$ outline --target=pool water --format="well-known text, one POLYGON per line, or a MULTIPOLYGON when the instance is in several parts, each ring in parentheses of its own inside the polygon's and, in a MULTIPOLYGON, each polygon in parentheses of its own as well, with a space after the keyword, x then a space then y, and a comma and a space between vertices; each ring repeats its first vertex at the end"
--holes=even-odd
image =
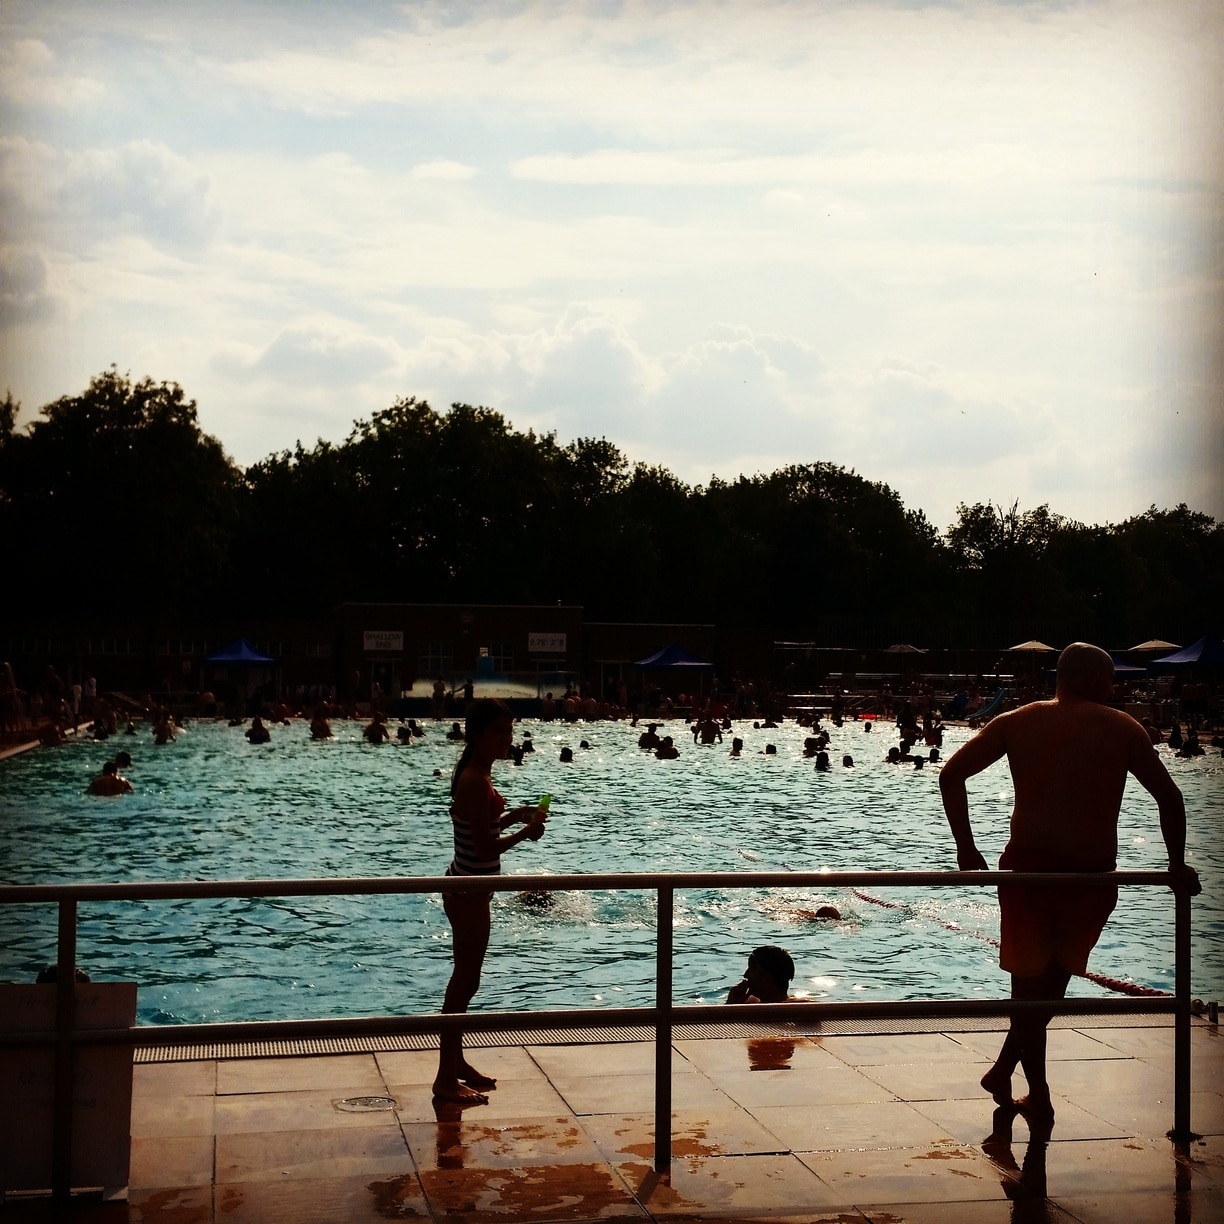
MULTIPOLYGON (((157 748, 150 733, 29 752, 0 765, 0 880, 10 883, 442 874, 450 858, 449 778, 458 750, 438 723, 413 745, 366 745, 358 723, 336 722, 334 741, 315 743, 299 720, 259 747, 221 723, 196 723, 175 743, 157 748), (121 747, 132 752, 135 795, 100 799, 83 794, 88 779, 121 747)), ((547 835, 502 857, 506 874, 677 871, 954 869, 955 859, 938 794, 938 769, 888 765, 882 760, 896 733, 852 723, 832 732, 831 771, 819 774, 801 754, 805 730, 790 722, 775 731, 738 723, 745 756, 731 759, 728 745, 696 746, 680 720, 665 726, 680 746, 680 759, 662 762, 636 748, 639 730, 624 723, 526 723, 538 749, 519 767, 499 762, 493 778, 511 806, 554 795, 547 835), (575 749, 571 765, 557 760, 563 744, 575 749), (848 751, 857 760, 853 770, 837 765, 848 751)), ((437 895, 106 903, 80 906, 78 961, 97 980, 137 980, 139 1021, 156 1023, 436 1012, 450 967, 450 932, 437 895)), ((890 908, 830 887, 770 890, 681 890, 676 894, 675 985, 677 1002, 718 1002, 739 977, 748 949, 767 942, 787 946, 799 968, 793 990, 828 1000, 1002 997, 1008 986, 988 939, 999 933, 992 889, 864 889, 890 908), (814 922, 796 912, 834 904, 842 920, 814 922)), ((650 891, 561 892, 550 911, 534 912, 510 892, 495 896, 495 932, 477 1002, 486 1009, 651 1005, 654 991, 654 901, 650 891)), ((1188 802, 1188 860, 1200 870, 1205 893, 1194 902, 1194 993, 1218 999, 1224 986, 1224 856, 1216 836, 1224 804, 1224 763, 1218 755, 1183 762, 1161 749, 1188 802)), ((1089 966, 1099 974, 1171 990, 1173 982, 1172 903, 1165 889, 1126 889, 1089 966)), ((27 981, 55 957, 55 906, 0 907, 0 980, 27 981)), ((1160 871, 1166 862, 1153 801, 1131 780, 1121 813, 1119 867, 1160 871)), ((978 846, 992 863, 1005 843, 1013 790, 1002 762, 969 783, 978 846)), ((970 733, 954 728, 946 734, 945 757, 970 733)), ((1077 978, 1075 997, 1110 993, 1077 978)))

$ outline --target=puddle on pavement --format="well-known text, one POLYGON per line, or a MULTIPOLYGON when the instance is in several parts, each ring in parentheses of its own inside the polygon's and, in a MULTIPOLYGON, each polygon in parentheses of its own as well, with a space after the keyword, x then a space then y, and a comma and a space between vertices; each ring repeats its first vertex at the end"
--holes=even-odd
POLYGON ((586 1220, 611 1213, 616 1207, 629 1208, 633 1201, 608 1167, 593 1163, 496 1169, 480 1168, 426 1171, 420 1177, 427 1199, 438 1217, 462 1216, 472 1224, 482 1221, 507 1220, 586 1220))
POLYGON ((430 1219, 430 1213, 424 1203, 420 1183, 415 1175, 409 1174, 385 1181, 372 1182, 366 1187, 374 1197, 374 1210, 383 1218, 392 1220, 411 1219, 430 1219))

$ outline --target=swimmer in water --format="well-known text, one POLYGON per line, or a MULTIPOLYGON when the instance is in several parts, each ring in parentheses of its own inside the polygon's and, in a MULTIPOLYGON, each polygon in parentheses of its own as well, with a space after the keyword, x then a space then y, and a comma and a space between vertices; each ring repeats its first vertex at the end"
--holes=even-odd
POLYGON ((88 794, 101 796, 113 796, 132 793, 134 789, 130 781, 118 773, 116 762, 112 760, 105 762, 99 775, 91 780, 87 789, 88 794))
POLYGON ((795 973, 794 962, 788 953, 780 947, 769 945, 756 948, 750 954, 742 980, 730 989, 725 1002, 729 1004, 790 1002, 789 987, 795 973))

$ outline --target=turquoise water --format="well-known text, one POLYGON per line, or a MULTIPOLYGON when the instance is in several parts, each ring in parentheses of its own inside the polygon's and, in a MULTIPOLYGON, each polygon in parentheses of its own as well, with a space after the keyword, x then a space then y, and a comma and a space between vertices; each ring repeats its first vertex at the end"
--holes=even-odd
MULTIPOLYGON (((311 743, 306 724, 295 722, 258 748, 221 723, 195 724, 174 744, 156 748, 150 734, 34 751, 0 764, 0 879, 7 883, 442 874, 449 859, 448 775, 458 752, 438 724, 412 746, 363 744, 359 724, 335 723, 336 741, 311 743), (89 777, 120 747, 132 752, 135 795, 101 800, 82 794, 89 777)), ((493 779, 512 805, 554 794, 548 835, 503 857, 506 874, 620 871, 950 869, 956 865, 939 801, 937 769, 888 766, 882 760, 895 735, 853 724, 833 733, 830 772, 819 774, 801 755, 804 730, 792 724, 768 732, 740 723, 745 757, 729 758, 729 744, 695 747, 682 722, 671 722, 681 758, 662 762, 635 747, 639 730, 624 724, 524 724, 539 748, 521 768, 501 762, 493 779), (576 751, 572 765, 556 759, 566 744, 576 751), (858 761, 851 771, 836 765, 847 751, 858 761)), ((88 904, 80 908, 79 963, 95 978, 139 981, 139 1020, 153 1023, 436 1012, 449 969, 450 933, 437 895, 88 904)), ((997 936, 998 910, 990 889, 867 889, 906 908, 885 908, 834 888, 725 891, 684 890, 676 895, 676 998, 682 1002, 719 1001, 739 976, 747 950, 761 942, 786 945, 799 966, 795 989, 826 1000, 1001 997, 1008 985, 984 936, 997 936), (837 905, 841 922, 806 922, 796 910, 837 905)), ((654 987, 654 894, 563 892, 551 912, 535 914, 509 893, 495 897, 495 929, 478 1002, 487 1009, 650 1005, 654 987)), ((1205 999, 1224 994, 1224 857, 1216 836, 1224 805, 1224 763, 1218 755, 1182 762, 1161 750, 1188 800, 1190 859, 1204 880, 1194 911, 1194 992, 1205 999)), ((1173 980, 1172 904, 1165 890, 1126 889, 1089 966, 1096 972, 1170 990, 1173 980)), ((55 906, 0 908, 0 980, 29 980, 55 956, 55 906)), ((1162 870, 1165 861, 1154 804, 1132 780, 1121 813, 1119 867, 1162 870)), ((1001 763, 970 782, 971 806, 980 847, 992 862, 1005 843, 1011 781, 1001 763)), ((1079 979, 1074 996, 1108 993, 1079 979)), ((968 734, 950 729, 945 756, 968 734)))

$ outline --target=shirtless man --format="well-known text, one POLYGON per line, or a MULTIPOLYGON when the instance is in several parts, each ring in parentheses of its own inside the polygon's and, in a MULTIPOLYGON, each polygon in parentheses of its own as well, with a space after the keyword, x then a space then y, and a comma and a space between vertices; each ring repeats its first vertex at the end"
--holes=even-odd
MULTIPOLYGON (((940 788, 961 871, 989 869, 973 840, 965 781, 1006 755, 1016 792, 1008 842, 998 865, 1001 870, 1111 872, 1115 869, 1119 810, 1128 772, 1155 798, 1175 886, 1196 894, 1201 890, 1196 872, 1184 863, 1185 811, 1183 799, 1142 727, 1128 715, 1105 705, 1112 693, 1113 661, 1105 651, 1084 643, 1072 643, 1060 654, 1055 699, 1032 703, 996 717, 947 761, 940 776, 940 788)), ((1116 885, 1079 887, 1002 885, 999 890, 1001 917, 1000 966, 1011 974, 1011 997, 1018 1000, 1063 999, 1071 975, 1084 973, 1089 954, 1117 900, 1116 885)), ((1046 1028, 1053 1013, 1030 1012, 1014 1016, 998 1058, 980 1082, 999 1105, 1018 1107, 1034 1123, 1053 1125, 1053 1111, 1045 1069, 1046 1028), (1030 1088, 1027 1096, 1013 1103, 1010 1078, 1019 1064, 1030 1088)))
POLYGON ((86 792, 92 795, 112 796, 124 794, 133 792, 134 788, 129 780, 118 773, 118 768, 115 761, 106 761, 102 767, 100 774, 91 780, 86 792))

